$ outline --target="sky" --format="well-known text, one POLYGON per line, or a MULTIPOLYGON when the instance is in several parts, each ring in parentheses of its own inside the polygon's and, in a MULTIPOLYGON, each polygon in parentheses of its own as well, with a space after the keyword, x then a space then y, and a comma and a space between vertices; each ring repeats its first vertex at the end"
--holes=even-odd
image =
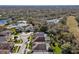
POLYGON ((0 0, 0 5, 79 5, 79 0, 0 0))

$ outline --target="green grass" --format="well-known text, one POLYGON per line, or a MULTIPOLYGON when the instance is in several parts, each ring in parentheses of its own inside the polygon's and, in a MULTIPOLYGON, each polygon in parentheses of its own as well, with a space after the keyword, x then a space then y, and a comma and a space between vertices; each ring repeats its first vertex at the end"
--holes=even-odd
POLYGON ((19 51, 20 47, 21 46, 15 46, 13 49, 13 53, 17 53, 19 51))
POLYGON ((26 49, 28 46, 28 44, 26 44, 26 49))
POLYGON ((16 32, 15 36, 18 36, 20 34, 16 32))
POLYGON ((61 54, 61 47, 60 49, 57 45, 54 49, 54 53, 57 54, 61 54))
POLYGON ((26 44, 26 48, 31 49, 32 49, 32 43, 31 42, 28 44, 26 44))
POLYGON ((15 42, 16 44, 20 44, 24 42, 23 41, 21 38, 20 40, 16 40, 15 42))
POLYGON ((32 41, 33 37, 31 36, 28 37, 29 41, 32 41))
POLYGON ((54 54, 61 54, 62 53, 62 49, 59 47, 57 43, 56 42, 55 46, 51 45, 52 50, 53 48, 54 54))
POLYGON ((27 52, 27 54, 31 54, 32 52, 32 43, 31 42, 28 44, 26 44, 26 49, 27 49, 31 50, 27 52))
POLYGON ((67 48, 71 46, 70 43, 64 43, 62 46, 62 48, 67 48))

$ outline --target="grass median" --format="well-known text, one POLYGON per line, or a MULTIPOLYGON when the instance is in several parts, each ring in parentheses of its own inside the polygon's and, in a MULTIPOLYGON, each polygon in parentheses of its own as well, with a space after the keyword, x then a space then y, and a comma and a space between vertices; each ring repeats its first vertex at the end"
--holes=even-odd
POLYGON ((15 44, 19 44, 23 43, 23 40, 21 38, 20 40, 17 40, 16 39, 15 44))
POLYGON ((18 53, 18 52, 20 48, 20 46, 15 46, 13 49, 13 53, 18 53))

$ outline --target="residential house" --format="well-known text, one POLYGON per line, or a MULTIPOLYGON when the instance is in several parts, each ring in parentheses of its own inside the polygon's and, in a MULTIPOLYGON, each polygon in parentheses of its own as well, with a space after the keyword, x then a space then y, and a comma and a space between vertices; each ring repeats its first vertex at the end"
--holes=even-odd
POLYGON ((0 40, 1 44, 2 42, 6 42, 6 41, 10 40, 11 34, 12 33, 8 30, 4 30, 6 31, 1 31, 0 34, 0 40))
POLYGON ((50 24, 55 24, 59 23, 60 19, 53 19, 51 20, 47 20, 47 23, 50 24))
POLYGON ((12 52, 12 48, 13 46, 9 43, 0 43, 0 54, 10 54, 12 52))
POLYGON ((9 30, 4 30, 6 31, 1 31, 0 34, 0 54, 6 54, 11 53, 13 45, 13 44, 10 43, 12 42, 7 42, 10 40, 11 34, 9 30))
POLYGON ((20 31, 29 31, 27 30, 32 31, 33 31, 33 26, 32 25, 27 23, 27 21, 18 21, 14 24, 12 24, 7 27, 8 28, 15 28, 20 31))
POLYGON ((46 51, 46 46, 44 34, 43 32, 38 32, 36 33, 35 34, 35 39, 33 43, 33 47, 32 50, 33 48, 33 53, 37 54, 38 53, 45 53, 46 51))

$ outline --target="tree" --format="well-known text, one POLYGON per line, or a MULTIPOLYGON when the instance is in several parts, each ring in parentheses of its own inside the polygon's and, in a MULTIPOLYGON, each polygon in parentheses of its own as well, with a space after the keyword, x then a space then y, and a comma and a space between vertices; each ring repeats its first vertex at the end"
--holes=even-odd
POLYGON ((16 29, 15 28, 11 28, 12 33, 15 34, 16 34, 16 29))
POLYGON ((73 49, 70 48, 66 48, 62 50, 62 53, 65 54, 72 54, 71 50, 73 49))
POLYGON ((51 49, 53 49, 53 53, 56 54, 61 54, 62 53, 62 49, 58 46, 58 43, 54 43, 52 44, 51 45, 51 49))
POLYGON ((39 31, 42 32, 46 32, 48 30, 47 26, 41 26, 39 31))
POLYGON ((79 25, 79 16, 77 16, 76 19, 78 23, 78 27, 79 25))

